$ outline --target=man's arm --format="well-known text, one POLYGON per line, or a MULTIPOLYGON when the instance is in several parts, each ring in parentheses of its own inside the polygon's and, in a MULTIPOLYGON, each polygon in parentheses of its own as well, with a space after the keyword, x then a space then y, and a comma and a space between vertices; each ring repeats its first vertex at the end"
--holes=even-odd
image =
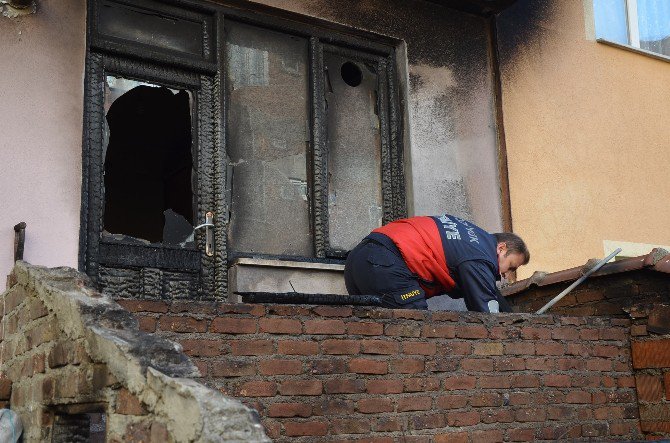
POLYGON ((511 308, 505 299, 500 294, 495 284, 496 280, 495 271, 489 262, 478 260, 469 260, 461 263, 458 267, 459 283, 467 308, 471 311, 488 312, 511 312, 511 308))

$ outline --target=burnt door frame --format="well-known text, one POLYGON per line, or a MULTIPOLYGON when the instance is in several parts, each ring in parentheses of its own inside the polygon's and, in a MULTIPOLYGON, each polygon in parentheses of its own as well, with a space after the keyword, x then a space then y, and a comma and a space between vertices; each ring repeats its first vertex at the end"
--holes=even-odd
POLYGON ((213 298, 225 291, 227 285, 225 235, 225 225, 219 221, 226 212, 224 195, 225 171, 223 164, 223 135, 218 42, 221 41, 218 9, 193 2, 179 1, 177 5, 159 3, 152 0, 137 0, 130 3, 124 0, 89 0, 88 43, 85 83, 82 198, 79 267, 98 284, 103 270, 114 283, 114 289, 104 288, 113 296, 213 298), (105 78, 109 75, 190 91, 192 95, 192 141, 197 148, 194 163, 197 179, 193 191, 197 201, 194 224, 204 223, 206 212, 214 212, 214 255, 208 256, 205 252, 206 233, 202 229, 195 232, 195 248, 182 248, 156 244, 142 245, 135 241, 103 238, 104 184, 104 122, 105 78), (109 3, 122 7, 149 8, 153 12, 193 23, 201 23, 203 32, 202 54, 196 55, 150 47, 145 44, 120 39, 100 32, 100 8, 109 3))

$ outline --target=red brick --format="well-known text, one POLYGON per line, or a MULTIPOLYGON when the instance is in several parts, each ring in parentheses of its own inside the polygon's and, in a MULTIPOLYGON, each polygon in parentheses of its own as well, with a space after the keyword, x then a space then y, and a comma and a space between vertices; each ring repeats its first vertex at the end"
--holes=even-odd
POLYGON ((411 355, 435 355, 436 351, 436 343, 410 342, 403 342, 402 347, 403 353, 411 355))
POLYGON ((271 360, 262 360, 259 365, 259 374, 264 375, 278 375, 283 374, 296 375, 302 373, 302 360, 293 360, 273 359, 271 360))
POLYGON ((394 409, 392 401, 388 399, 376 398, 368 398, 366 399, 362 399, 357 402, 357 411, 365 414, 376 413, 393 412, 394 409))
POLYGON ((562 343, 552 342, 546 343, 536 343, 536 355, 565 355, 565 347, 562 343))
POLYGON ((412 426, 416 429, 430 429, 441 428, 446 427, 447 423, 447 419, 444 414, 440 413, 431 413, 433 414, 419 415, 412 414, 411 417, 412 426))
POLYGON ((302 326, 300 321, 291 319, 261 318, 259 321, 259 332, 263 333, 278 334, 302 334, 302 326))
POLYGON ((524 359, 520 358, 501 358, 496 360, 495 361, 495 369, 498 371, 517 371, 525 369, 525 363, 524 359))
POLYGON ((350 335, 383 335, 383 324, 379 323, 369 322, 346 322, 347 333, 350 335))
POLYGON ((524 374, 522 375, 516 375, 512 377, 511 383, 513 388, 532 388, 540 386, 540 378, 536 375, 524 374))
POLYGON ((467 342, 461 342, 449 341, 445 343, 439 343, 438 354, 447 356, 470 355, 472 352, 472 345, 467 342))
POLYGON ((621 355, 622 351, 620 347, 609 345, 596 345, 593 349, 593 355, 599 357, 617 357, 621 355))
POLYGON ((11 396, 12 385, 12 381, 8 378, 0 374, 0 400, 9 400, 11 396))
POLYGON ((340 334, 345 334, 346 331, 345 324, 342 320, 309 320, 305 322, 305 333, 310 334, 326 334, 331 335, 340 334))
POLYGON ((640 325, 632 325, 631 328, 630 332, 631 336, 637 337, 642 336, 646 336, 647 334, 647 326, 643 324, 638 324, 640 325))
POLYGON ((579 330, 574 328, 562 327, 564 328, 556 328, 551 331, 552 337, 555 340, 577 340, 580 338, 579 334, 579 330))
POLYGON ((277 304, 273 305, 267 305, 267 316, 276 316, 286 318, 291 318, 308 316, 312 317, 312 310, 308 307, 296 305, 286 305, 277 304))
POLYGON ((328 423, 321 421, 297 422, 287 421, 284 424, 285 435, 289 437, 310 436, 323 436, 327 434, 328 428, 328 423))
POLYGON ((576 370, 580 371, 586 369, 586 362, 584 358, 560 358, 556 360, 556 368, 561 371, 571 371, 576 370))
POLYGON ((356 340, 341 340, 331 339, 329 340, 325 340, 321 343, 321 347, 322 353, 327 354, 339 355, 354 354, 358 354, 361 346, 361 342, 356 340))
POLYGON ((388 366, 391 373, 403 373, 401 374, 418 373, 423 372, 425 368, 425 364, 424 360, 412 359, 400 359, 390 361, 388 366))
POLYGON ((362 374, 386 374, 388 371, 388 366, 387 362, 375 360, 359 358, 350 360, 349 367, 350 372, 362 374))
POLYGON ((512 411, 508 409, 499 409, 489 410, 481 414, 480 418, 482 423, 490 424, 493 423, 499 424, 500 423, 513 423, 515 420, 512 411))
POLYGON ((251 334, 256 332, 257 320, 255 319, 232 318, 228 317, 217 317, 212 322, 210 326, 210 331, 215 333, 234 334, 251 334))
POLYGON ((543 440, 552 440, 552 441, 568 439, 573 439, 581 437, 581 431, 582 433, 581 425, 566 424, 564 425, 560 425, 544 427, 540 432, 539 438, 543 440))
POLYGON ((471 396, 470 401, 470 405, 473 407, 485 407, 502 406, 503 401, 500 394, 494 393, 478 393, 471 396))
POLYGON ((504 350, 505 348, 505 354, 518 355, 535 355, 535 344, 531 342, 513 342, 511 343, 505 343, 504 350))
POLYGON ((465 358, 461 360, 461 369, 465 371, 489 372, 493 371, 493 359, 471 358, 465 358))
POLYGON ((592 399, 591 393, 582 391, 572 391, 567 393, 566 398, 566 403, 577 404, 584 404, 591 403, 592 399))
POLYGON ((648 368, 665 368, 670 367, 670 339, 661 339, 663 340, 639 341, 634 341, 631 343, 633 366, 635 369, 648 368))
POLYGON ((552 370, 556 368, 556 364, 555 360, 547 358, 526 358, 525 363, 526 369, 531 370, 536 370, 547 371, 552 370))
POLYGON ((279 391, 281 395, 301 395, 306 396, 321 395, 323 392, 323 385, 321 380, 290 380, 288 381, 284 381, 280 384, 279 391))
POLYGON ((475 431, 471 432, 472 440, 473 442, 482 443, 497 443, 503 441, 503 430, 491 429, 493 430, 483 430, 475 431))
POLYGON ((487 338, 488 334, 488 331, 485 326, 479 325, 467 326, 463 326, 459 325, 456 329, 456 337, 460 338, 471 339, 480 339, 487 338))
POLYGON ((664 376, 664 380, 665 392, 666 400, 670 401, 670 372, 665 372, 664 376))
POLYGON ((546 328, 526 327, 521 329, 521 335, 523 339, 538 340, 549 340, 551 337, 551 330, 546 328))
POLYGON ((137 300, 119 299, 115 301, 127 310, 131 312, 141 312, 164 313, 168 313, 168 304, 164 302, 160 301, 142 300, 137 300))
POLYGON ((181 333, 192 332, 205 332, 207 329, 207 320, 188 317, 160 316, 159 325, 161 330, 181 333))
POLYGON ((309 370, 312 374, 339 374, 347 372, 347 364, 346 360, 329 358, 329 359, 312 360, 308 362, 308 366, 309 370))
POLYGON ((663 385, 661 377, 657 376, 642 374, 635 375, 638 399, 647 402, 657 402, 661 400, 663 396, 663 385))
POLYGON ((394 394, 403 392, 403 380, 398 380, 375 379, 373 380, 365 380, 365 389, 368 394, 394 394))
POLYGON ((262 381, 258 380, 256 381, 250 381, 243 384, 239 389, 237 395, 244 397, 272 397, 277 395, 277 383, 269 381, 262 381))
POLYGON ((612 371, 612 361, 608 359, 591 359, 586 362, 586 366, 588 370, 593 371, 612 371))
POLYGON ((473 376, 461 375, 456 375, 454 376, 450 376, 444 379, 444 386, 445 390, 468 390, 472 389, 476 386, 477 378, 473 376))
POLYGON ((281 429, 281 423, 269 419, 265 419, 262 424, 267 435, 270 439, 277 439, 280 437, 281 429))
POLYGON ((312 406, 307 404, 301 403, 275 403, 268 406, 268 417, 310 417, 312 414, 312 406))
POLYGON ((533 441, 535 437, 535 431, 534 427, 529 429, 511 429, 506 432, 508 436, 510 441, 516 442, 533 441))
POLYGON ((433 321, 437 321, 441 322, 446 321, 456 322, 460 320, 461 313, 457 312, 449 311, 431 311, 431 318, 433 321))
POLYGON ((316 403, 313 410, 314 415, 332 416, 335 415, 352 415, 355 411, 354 403, 352 400, 334 399, 335 400, 326 399, 316 403))
POLYGON ((515 411, 515 420, 519 422, 542 422, 546 420, 546 411, 542 409, 536 408, 529 409, 520 409, 515 411))
POLYGON ((170 311, 174 313, 196 313, 202 315, 215 315, 217 312, 217 307, 215 303, 209 302, 200 302, 189 300, 187 301, 172 301, 169 307, 170 311))
POLYGON ((427 360, 425 364, 425 371, 430 372, 445 372, 452 373, 458 370, 459 363, 459 359, 455 358, 440 358, 436 360, 427 360))
POLYGON ((466 406, 468 400, 468 396, 464 395, 455 394, 453 395, 447 395, 436 398, 436 406, 440 409, 458 409, 462 408, 466 406))
POLYGON ((125 388, 122 388, 117 391, 117 395, 115 412, 122 415, 134 415, 138 416, 147 414, 147 412, 140 401, 136 396, 132 394, 125 388))
POLYGON ((404 319, 416 320, 425 321, 428 313, 425 311, 409 309, 395 309, 391 312, 393 313, 393 318, 404 319))
POLYGON ((569 375, 565 375, 557 374, 555 375, 545 375, 543 378, 543 385, 549 387, 571 387, 571 381, 572 377, 569 375))
POLYGON ((313 341, 304 341, 293 340, 289 341, 282 341, 278 342, 278 353, 288 355, 313 355, 318 354, 318 343, 313 341))
MULTIPOLYGON (((374 428, 376 432, 394 432, 403 430, 408 428, 407 421, 406 417, 397 416, 397 415, 395 416, 381 416, 377 418, 374 428)), ((390 443, 394 443, 392 439, 390 443)))
POLYGON ((350 418, 350 419, 330 419, 333 434, 365 434, 370 432, 371 426, 369 419, 350 418))
POLYGON ((600 331, 597 329, 582 329, 578 332, 580 333, 580 338, 583 340, 594 341, 599 339, 600 337, 600 331))
POLYGON ((157 327, 158 323, 157 319, 153 317, 141 316, 138 318, 139 324, 139 330, 145 332, 151 333, 155 332, 157 327))
MULTIPOLYGON (((620 329, 610 328, 600 330, 600 338, 603 340, 610 340, 627 341, 629 337, 627 330, 622 328, 620 329)), ((670 341, 669 339, 665 341, 670 341)))
MULTIPOLYGON (((270 340, 249 340, 243 339, 241 340, 233 340, 229 342, 232 355, 244 356, 261 355, 268 355, 274 353, 274 343, 270 340)), ((280 350, 278 354, 283 354, 280 350)))
POLYGON ((243 360, 235 361, 237 360, 227 360, 225 361, 217 361, 211 362, 210 374, 214 377, 234 377, 252 375, 256 375, 257 363, 243 360))
POLYGON ((430 410, 432 405, 432 397, 405 397, 397 400, 397 412, 420 411, 430 410))
POLYGON ((362 380, 326 380, 324 384, 324 392, 327 394, 340 394, 361 393, 365 391, 365 382, 362 380))
POLYGON ((443 434, 436 434, 434 437, 434 443, 468 443, 469 441, 468 432, 450 432, 443 434))
POLYGON ((422 336, 429 338, 454 338, 455 336, 456 327, 453 325, 424 325, 422 329, 422 336))
POLYGON ((479 378, 479 388, 507 389, 511 387, 511 377, 507 376, 487 375, 489 376, 483 376, 479 378))
POLYGON ((447 417, 447 422, 449 426, 472 426, 478 424, 480 421, 480 417, 479 412, 470 411, 472 412, 450 412, 447 417))
POLYGON ((266 311, 265 306, 256 304, 232 303, 220 303, 218 306, 218 313, 223 314, 248 314, 256 317, 260 317, 265 315, 266 311))
POLYGON ((408 337, 418 337, 421 335, 421 331, 420 327, 413 324, 407 323, 403 323, 401 324, 390 324, 386 325, 385 330, 385 335, 391 336, 408 337))
POLYGON ((389 355, 394 354, 398 354, 400 347, 398 341, 380 340, 361 340, 361 352, 365 354, 384 354, 389 355))
POLYGON ((221 355, 222 345, 223 345, 222 341, 218 340, 185 339, 179 341, 183 348, 184 353, 193 357, 208 357, 221 355))
POLYGON ((641 430, 644 432, 670 433, 670 421, 651 421, 641 420, 640 425, 641 423, 641 430))
POLYGON ((325 317, 344 317, 348 318, 352 317, 353 313, 353 309, 351 307, 341 306, 317 306, 311 310, 317 315, 325 317))
POLYGON ((422 377, 420 378, 407 378, 403 380, 403 388, 404 392, 421 392, 436 391, 440 389, 440 382, 438 378, 430 377, 422 377))

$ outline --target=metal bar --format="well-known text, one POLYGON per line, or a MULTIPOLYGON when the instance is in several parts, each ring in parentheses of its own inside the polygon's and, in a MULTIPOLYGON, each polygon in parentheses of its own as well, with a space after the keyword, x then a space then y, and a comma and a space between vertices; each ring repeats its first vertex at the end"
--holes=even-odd
POLYGON ((14 261, 23 260, 25 240, 25 236, 26 222, 20 222, 14 226, 15 235, 14 248, 14 261))
POLYGON ((550 301, 539 310, 535 314, 542 314, 545 312, 564 297, 587 278, 599 269, 616 255, 621 252, 621 248, 617 248, 617 249, 600 261, 592 268, 586 272, 586 273, 550 301))

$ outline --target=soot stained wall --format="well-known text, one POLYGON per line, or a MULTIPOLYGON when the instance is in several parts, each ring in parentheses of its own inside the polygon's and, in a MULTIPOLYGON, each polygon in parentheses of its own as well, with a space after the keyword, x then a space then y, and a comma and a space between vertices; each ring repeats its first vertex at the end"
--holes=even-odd
POLYGON ((263 0, 258 2, 271 6, 403 40, 406 44, 408 66, 401 66, 400 77, 409 80, 407 110, 405 129, 409 213, 414 214, 437 214, 445 211, 474 220, 488 230, 502 230, 502 221, 497 163, 497 150, 491 76, 488 52, 488 23, 482 18, 423 1, 380 0, 361 2, 352 0, 301 2, 293 0, 263 0))

